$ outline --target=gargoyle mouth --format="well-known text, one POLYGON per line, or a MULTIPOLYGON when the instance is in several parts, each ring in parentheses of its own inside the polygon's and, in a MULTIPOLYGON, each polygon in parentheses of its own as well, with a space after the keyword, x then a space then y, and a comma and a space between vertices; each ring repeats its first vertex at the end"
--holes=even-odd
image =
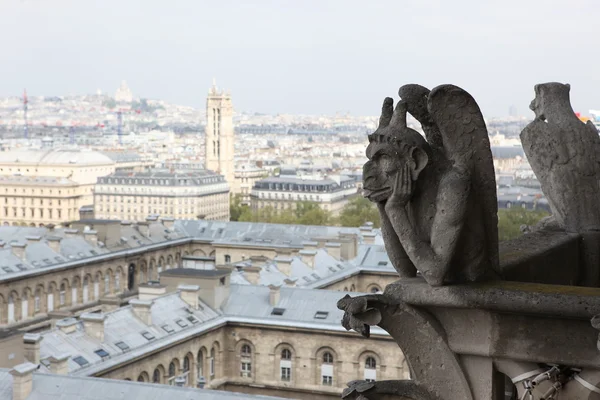
POLYGON ((373 202, 379 202, 385 200, 389 197, 392 192, 391 187, 386 187, 382 188, 372 189, 365 187, 363 189, 363 196, 373 202))

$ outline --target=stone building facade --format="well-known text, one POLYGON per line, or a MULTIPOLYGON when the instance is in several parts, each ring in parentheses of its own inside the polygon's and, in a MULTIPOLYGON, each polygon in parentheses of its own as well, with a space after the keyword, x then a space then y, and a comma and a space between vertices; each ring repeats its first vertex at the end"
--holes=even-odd
POLYGON ((77 219, 80 207, 93 204, 93 190, 97 178, 115 172, 115 162, 108 157, 98 152, 67 149, 49 149, 44 150, 20 150, 0 152, 0 224, 16 226, 44 226, 50 224, 58 225, 77 219))
MULTIPOLYGON (((117 358, 115 343, 72 350, 68 363, 72 374, 176 384, 175 379, 185 377, 185 385, 261 394, 298 398, 337 398, 347 381, 355 379, 389 379, 409 376, 402 356, 389 336, 373 332, 377 339, 365 347, 362 340, 340 328, 335 302, 343 291, 379 291, 391 278, 391 268, 380 248, 378 232, 367 226, 361 228, 311 227, 228 222, 188 221, 149 217, 147 221, 137 223, 97 220, 79 220, 67 229, 0 227, 0 324, 4 329, 0 339, 0 366, 11 367, 30 357, 30 348, 16 350, 15 339, 24 333, 57 336, 64 329, 84 330, 101 314, 106 316, 106 330, 121 313, 130 313, 150 300, 165 317, 149 313, 153 318, 171 318, 178 313, 188 316, 182 307, 172 307, 177 297, 189 302, 189 289, 202 287, 198 295, 203 305, 198 308, 199 331, 169 342, 178 332, 166 334, 160 324, 150 328, 164 332, 152 345, 168 341, 158 348, 128 343, 138 356, 130 360, 117 358), (88 351, 84 358, 91 362, 100 347, 111 353, 112 366, 104 359, 86 372, 77 370, 77 357, 88 351), (324 320, 318 315, 325 303, 329 305, 324 320), (318 309, 296 309, 312 301, 318 309)), ((58 366, 46 356, 46 367, 50 373, 58 366)), ((120 330, 112 336, 107 329, 104 337, 127 337, 120 330)), ((49 349, 55 348, 48 336, 46 340, 49 349)), ((122 318, 131 329, 131 317, 122 318)))
POLYGON ((347 203, 349 199, 357 195, 357 188, 355 179, 343 176, 315 179, 293 176, 279 176, 266 178, 255 182, 251 192, 251 206, 255 211, 269 207, 276 212, 281 212, 285 210, 295 210, 298 203, 304 201, 316 203, 321 209, 331 212, 335 217, 347 203))
POLYGON ((180 219, 199 219, 229 221, 229 186, 224 177, 211 171, 203 170, 170 170, 155 169, 142 172, 132 172, 120 171, 104 177, 99 178, 95 188, 94 199, 94 210, 96 218, 137 221, 144 221, 149 214, 160 215, 171 218, 180 219))

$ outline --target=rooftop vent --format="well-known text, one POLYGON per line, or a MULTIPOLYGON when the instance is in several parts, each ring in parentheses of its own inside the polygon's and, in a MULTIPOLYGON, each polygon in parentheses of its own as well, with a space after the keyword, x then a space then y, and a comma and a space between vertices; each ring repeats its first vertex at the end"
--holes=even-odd
POLYGON ((326 319, 328 316, 329 312, 323 311, 317 311, 315 315, 314 316, 315 319, 326 319))
POLYGON ((286 309, 284 308, 273 308, 271 315, 275 315, 279 316, 283 315, 286 309))
POLYGON ((130 348, 125 342, 121 341, 117 342, 116 341, 115 346, 116 346, 124 352, 125 352, 131 349, 130 348))

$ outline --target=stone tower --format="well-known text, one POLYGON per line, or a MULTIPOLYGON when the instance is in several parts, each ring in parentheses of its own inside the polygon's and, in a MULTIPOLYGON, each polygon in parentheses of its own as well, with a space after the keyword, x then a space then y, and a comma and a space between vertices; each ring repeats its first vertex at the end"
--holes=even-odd
POLYGON ((218 91, 215 81, 213 79, 213 84, 208 94, 206 106, 206 111, 207 119, 205 133, 206 137, 205 148, 205 168, 217 172, 225 177, 229 185, 233 184, 234 178, 234 133, 232 116, 233 112, 230 93, 223 91, 218 91))

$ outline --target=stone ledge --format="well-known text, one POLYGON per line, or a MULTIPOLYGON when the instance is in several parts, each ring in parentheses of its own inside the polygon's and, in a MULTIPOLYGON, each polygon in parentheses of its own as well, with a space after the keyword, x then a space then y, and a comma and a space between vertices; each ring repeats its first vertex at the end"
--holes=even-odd
POLYGON ((500 243, 500 266, 504 280, 551 284, 574 285, 578 283, 580 272, 578 266, 580 262, 580 235, 561 231, 538 231, 524 235, 517 239, 500 243))
POLYGON ((436 287, 431 287, 421 278, 410 278, 396 281, 386 287, 384 295, 392 301, 404 302, 415 306, 477 309, 562 318, 590 319, 600 313, 600 288, 595 288, 506 281, 497 281, 436 287))

